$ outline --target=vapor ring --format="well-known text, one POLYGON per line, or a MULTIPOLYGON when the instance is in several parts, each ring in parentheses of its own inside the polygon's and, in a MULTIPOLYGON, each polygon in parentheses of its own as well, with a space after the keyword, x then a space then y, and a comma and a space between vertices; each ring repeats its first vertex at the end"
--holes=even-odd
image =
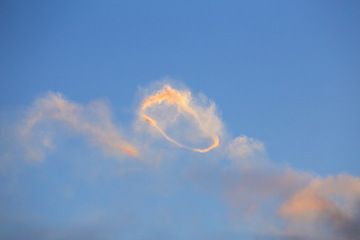
POLYGON ((154 94, 148 97, 143 101, 141 105, 139 114, 141 118, 158 131, 165 139, 181 148, 188 149, 197 152, 203 153, 208 152, 219 146, 220 142, 219 136, 212 134, 205 128, 200 120, 199 116, 195 109, 191 105, 191 93, 188 91, 179 91, 173 88, 169 85, 165 85, 163 88, 154 94), (193 117, 193 118, 201 130, 202 131, 210 136, 212 140, 212 142, 208 147, 204 148, 193 148, 180 143, 166 133, 166 131, 161 128, 158 123, 155 119, 146 114, 146 109, 162 103, 166 102, 177 107, 179 111, 186 113, 193 117))

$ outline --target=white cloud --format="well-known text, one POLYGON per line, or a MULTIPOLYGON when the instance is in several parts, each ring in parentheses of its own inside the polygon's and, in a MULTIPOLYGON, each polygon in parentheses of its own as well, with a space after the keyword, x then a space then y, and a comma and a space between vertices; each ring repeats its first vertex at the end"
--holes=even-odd
POLYGON ((239 136, 231 141, 228 145, 226 150, 229 158, 242 167, 245 168, 253 167, 266 162, 266 153, 264 145, 261 141, 250 138, 246 136, 239 136))

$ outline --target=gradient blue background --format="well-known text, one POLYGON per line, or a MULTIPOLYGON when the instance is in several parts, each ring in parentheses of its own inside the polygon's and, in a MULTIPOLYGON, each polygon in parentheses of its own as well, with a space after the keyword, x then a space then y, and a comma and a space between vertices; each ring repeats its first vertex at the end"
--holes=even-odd
MULTIPOLYGON (((0 108, 4 111, 28 106, 35 98, 50 90, 62 92, 72 100, 85 103, 96 98, 106 98, 112 105, 116 121, 126 123, 132 119, 138 88, 165 77, 170 77, 181 81, 195 92, 202 92, 215 101, 228 130, 234 136, 243 134, 264 141, 271 160, 324 175, 346 172, 356 175, 360 175, 360 93, 360 3, 356 1, 132 1, 4 1, 0 1, 0 108)), ((57 161, 64 155, 59 151, 51 155, 52 161, 36 166, 37 170, 26 173, 24 179, 33 179, 25 184, 39 186, 39 195, 30 194, 24 198, 32 209, 36 209, 36 203, 45 197, 50 202, 48 208, 38 205, 39 210, 49 214, 58 202, 45 189, 52 189, 51 180, 64 185, 72 185, 71 169, 76 169, 76 160, 57 161), (42 182, 46 178, 51 182, 42 182)), ((122 194, 127 188, 136 189, 145 179, 133 180, 134 188, 124 185, 121 191, 113 184, 106 185, 109 189, 97 186, 104 193, 97 198, 82 185, 78 200, 61 209, 48 218, 55 223, 72 212, 71 206, 78 210, 82 200, 92 198, 90 208, 97 204, 105 206, 122 194)), ((137 193, 134 189, 134 194, 124 201, 136 205, 137 193)), ((81 158, 81 151, 74 149, 69 154, 75 159, 81 158)), ((209 214, 213 202, 198 215, 209 214)), ((177 218, 181 222, 181 206, 177 218)), ((140 200, 135 208, 144 205, 140 200)), ((176 192, 172 197, 177 200, 176 192)))

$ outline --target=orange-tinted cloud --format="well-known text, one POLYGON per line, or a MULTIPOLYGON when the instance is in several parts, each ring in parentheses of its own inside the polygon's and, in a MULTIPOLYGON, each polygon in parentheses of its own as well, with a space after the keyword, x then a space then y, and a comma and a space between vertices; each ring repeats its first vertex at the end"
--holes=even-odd
POLYGON ((336 208, 341 209, 345 213, 350 215, 354 213, 353 209, 357 204, 360 199, 360 178, 355 177, 343 174, 333 177, 328 177, 323 179, 319 178, 313 179, 307 187, 298 191, 289 199, 285 202, 280 211, 283 216, 291 218, 304 217, 308 217, 315 214, 319 214, 330 209, 336 208))
POLYGON ((286 222, 286 226, 285 233, 288 234, 301 236, 305 238, 324 239, 355 239, 360 236, 360 178, 344 174, 323 178, 315 178, 305 187, 296 192, 283 203, 279 210, 281 215, 286 222))
MULTIPOLYGON (((214 106, 212 105, 208 108, 203 108, 196 103, 192 97, 191 92, 186 90, 184 91, 178 90, 167 84, 165 84, 162 88, 153 94, 145 98, 141 104, 139 112, 140 118, 145 121, 154 128, 168 141, 179 147, 202 153, 208 152, 218 147, 220 142, 221 121, 219 120, 214 112, 214 106), (151 108, 161 107, 161 104, 166 104, 176 106, 176 115, 181 114, 189 121, 193 121, 205 137, 210 138, 212 142, 209 146, 201 148, 197 147, 191 147, 179 142, 179 141, 172 137, 166 132, 165 127, 161 126, 157 116, 151 116, 151 114, 147 113, 147 110, 151 108)), ((167 111, 165 109, 161 112, 167 111)))

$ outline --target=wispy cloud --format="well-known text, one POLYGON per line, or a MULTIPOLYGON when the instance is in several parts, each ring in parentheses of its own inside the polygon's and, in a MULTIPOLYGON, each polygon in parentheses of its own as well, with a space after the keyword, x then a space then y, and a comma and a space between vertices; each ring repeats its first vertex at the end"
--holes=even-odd
POLYGON ((93 102, 87 105, 81 105, 68 100, 60 93, 49 93, 46 95, 36 100, 32 106, 28 110, 25 117, 21 122, 18 129, 18 133, 27 150, 28 156, 33 159, 40 160, 44 158, 44 155, 47 150, 54 148, 53 137, 65 130, 70 133, 78 134, 83 136, 92 144, 99 147, 105 152, 114 156, 122 157, 125 154, 132 156, 138 155, 138 150, 124 139, 119 130, 114 124, 111 118, 111 112, 107 105, 103 102, 99 101, 93 102))

